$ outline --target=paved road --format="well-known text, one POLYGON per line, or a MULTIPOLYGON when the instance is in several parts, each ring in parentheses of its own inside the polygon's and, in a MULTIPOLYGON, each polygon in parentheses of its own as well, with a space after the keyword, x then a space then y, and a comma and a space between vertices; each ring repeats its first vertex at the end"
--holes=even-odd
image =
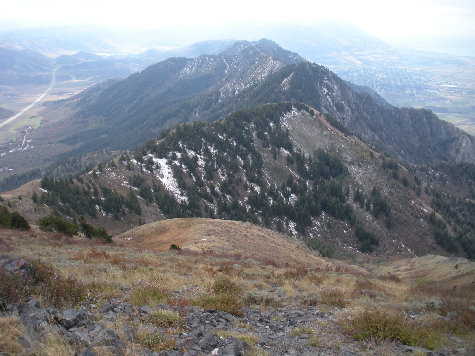
POLYGON ((51 81, 49 86, 35 101, 24 108, 18 113, 4 121, 4 122, 0 123, 0 128, 11 123, 20 117, 26 112, 36 105, 38 103, 49 93, 56 83, 56 72, 59 67, 55 67, 52 72, 52 76, 51 81))

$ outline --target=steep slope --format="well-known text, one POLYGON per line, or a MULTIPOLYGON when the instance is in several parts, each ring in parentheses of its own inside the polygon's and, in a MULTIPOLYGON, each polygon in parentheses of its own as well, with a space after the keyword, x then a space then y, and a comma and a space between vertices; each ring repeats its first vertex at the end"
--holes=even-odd
POLYGON ((398 158, 414 163, 428 163, 438 161, 462 161, 475 162, 475 138, 450 124, 437 118, 431 111, 421 109, 399 108, 379 104, 381 98, 374 98, 360 89, 359 93, 354 91, 342 80, 333 73, 324 67, 306 62, 284 68, 271 76, 266 81, 244 93, 238 101, 247 103, 251 106, 266 100, 276 102, 284 100, 296 100, 312 106, 325 113, 330 114, 365 140, 370 143, 398 158))
POLYGON ((0 120, 8 118, 14 115, 14 112, 8 109, 1 107, 0 108, 0 120))
MULTIPOLYGON (((430 197, 425 191, 426 184, 404 167, 372 150, 347 131, 343 133, 331 126, 324 116, 301 104, 281 103, 234 113, 224 120, 213 123, 198 123, 179 125, 173 131, 163 134, 160 139, 149 141, 132 155, 123 155, 73 180, 42 179, 41 184, 27 195, 35 193, 38 204, 16 199, 17 193, 10 194, 9 201, 23 213, 32 210, 45 214, 52 209, 62 214, 73 217, 83 215, 114 232, 123 232, 137 225, 166 218, 183 217, 206 217, 247 221, 307 239, 309 244, 327 255, 334 255, 336 250, 347 253, 375 251, 379 255, 442 253, 433 237, 433 226, 430 222, 430 197)), ((456 238, 451 231, 437 242, 443 246, 446 239, 456 247, 451 253, 470 254, 473 249, 472 229, 468 229, 456 238)), ((463 210, 468 214, 471 210, 469 203, 463 210)))
MULTIPOLYGON (((61 143, 67 146, 79 145, 77 152, 99 148, 129 148, 177 123, 201 120, 209 121, 216 120, 234 111, 270 102, 297 101, 313 106, 322 112, 330 114, 366 141, 398 158, 414 163, 427 163, 439 161, 462 161, 475 162, 475 138, 439 119, 431 111, 392 107, 373 91, 348 84, 324 67, 306 62, 296 55, 283 50, 272 42, 263 40, 257 42, 236 42, 233 46, 217 55, 199 57, 195 59, 175 58, 164 61, 107 88, 101 94, 81 95, 88 100, 75 99, 69 104, 74 114, 69 120, 68 131, 64 133, 61 143)), ((61 105, 59 110, 64 110, 65 105, 61 105)))
POLYGON ((246 88, 262 81, 270 74, 290 63, 294 63, 304 60, 297 55, 286 51, 269 41, 262 40, 258 42, 237 42, 228 49, 217 55, 204 55, 194 59, 180 58, 172 58, 158 63, 111 86, 95 97, 90 98, 91 103, 84 105, 79 104, 80 108, 76 119, 83 124, 92 118, 99 123, 98 127, 65 140, 66 143, 86 140, 85 147, 95 143, 87 137, 102 136, 101 145, 107 145, 111 148, 125 148, 132 147, 159 133, 164 128, 182 122, 204 119, 200 112, 200 105, 208 106, 234 96, 246 88), (200 97, 203 93, 207 93, 206 99, 212 102, 206 102, 200 97))
POLYGON ((19 50, 15 49, 9 49, 0 47, 0 83, 3 85, 39 84, 46 84, 50 82, 51 78, 51 74, 54 64, 53 60, 39 53, 32 50, 26 49, 19 50))

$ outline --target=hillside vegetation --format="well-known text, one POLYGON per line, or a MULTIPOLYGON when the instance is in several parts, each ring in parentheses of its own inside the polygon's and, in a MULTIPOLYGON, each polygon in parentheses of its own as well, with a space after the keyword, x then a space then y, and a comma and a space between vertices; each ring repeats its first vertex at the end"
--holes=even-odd
MULTIPOLYGON (((442 235, 434 227, 431 203, 435 207, 437 196, 432 180, 427 180, 367 146, 329 116, 325 116, 302 104, 280 103, 233 113, 225 119, 214 123, 197 123, 180 125, 143 145, 132 154, 124 154, 83 174, 67 179, 44 178, 37 183, 6 195, 20 212, 36 220, 53 212, 74 220, 84 216, 92 225, 103 226, 112 233, 123 232, 137 225, 166 218, 203 217, 246 221, 294 236, 304 238, 307 244, 326 256, 343 257, 373 251, 379 255, 413 255, 446 252, 471 257, 474 244, 470 219, 461 220, 438 217, 439 225, 448 220, 452 227, 442 235), (37 198, 17 200, 18 195, 37 198)), ((473 204, 467 200, 465 205, 459 205, 461 217, 471 213, 473 204)), ((472 189, 464 182, 460 189, 472 189)))
POLYGON ((294 352, 300 353, 353 354, 362 351, 389 354, 400 354, 406 352, 436 352, 468 354, 473 350, 473 287, 474 263, 462 259, 452 260, 431 256, 400 261, 396 264, 366 264, 358 266, 318 258, 300 244, 270 232, 241 223, 219 221, 182 220, 163 222, 143 229, 151 232, 166 227, 171 229, 154 236, 138 229, 131 232, 131 240, 124 243, 103 244, 82 238, 70 238, 57 233, 27 232, 0 229, 0 252, 2 256, 2 281, 0 294, 7 312, 0 312, 0 352, 20 354, 48 354, 69 355, 86 347, 97 354, 107 353, 132 355, 148 351, 174 350, 181 352, 199 347, 201 354, 211 353, 208 342, 217 342, 214 347, 222 350, 226 345, 235 344, 247 355, 278 355, 294 352), (291 250, 300 249, 299 259, 291 261, 275 249, 275 260, 253 260, 248 236, 261 237, 271 235, 274 242, 286 240, 291 250), (179 250, 148 249, 157 240, 165 238, 167 242, 180 242, 181 231, 195 235, 179 250), (31 284, 24 284, 22 275, 10 274, 3 269, 7 254, 13 258, 15 268, 30 268, 31 284), (196 250, 194 243, 208 238, 213 241, 227 241, 213 250, 196 250), (246 251, 219 250, 231 245, 233 240, 248 245, 246 251), (133 239, 140 241, 143 235, 145 247, 138 248, 133 239), (21 316, 9 313, 16 305, 21 316), (425 274, 418 279, 412 277, 420 273, 422 267, 425 274), (230 230, 235 233, 229 245, 230 230), (18 342, 23 339, 34 341, 30 343, 18 342), (54 319, 42 318, 52 313, 54 319), (38 321, 36 330, 29 327, 38 321), (57 325, 65 325, 60 333, 57 325))
POLYGON ((400 160, 420 164, 444 161, 475 162, 474 138, 444 121, 438 119, 431 111, 392 107, 373 91, 346 82, 324 67, 304 61, 300 56, 285 50, 267 39, 255 42, 242 41, 233 43, 229 48, 215 55, 204 55, 197 58, 171 58, 151 66, 123 80, 103 82, 69 99, 48 104, 36 117, 42 124, 29 137, 34 143, 34 150, 6 152, 5 165, 23 175, 28 169, 43 168, 58 158, 76 157, 89 152, 105 149, 134 149, 148 139, 152 139, 164 130, 186 122, 218 120, 237 110, 248 109, 270 102, 277 103, 284 101, 304 103, 334 117, 335 121, 351 130, 364 141, 400 160))

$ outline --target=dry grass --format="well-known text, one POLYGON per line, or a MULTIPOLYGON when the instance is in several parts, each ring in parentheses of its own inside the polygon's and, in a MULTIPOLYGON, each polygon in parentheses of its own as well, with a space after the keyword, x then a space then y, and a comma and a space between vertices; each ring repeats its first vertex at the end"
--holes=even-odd
MULTIPOLYGON (((4 231, 0 230, 0 239, 11 248, 11 254, 32 260, 36 259, 54 267, 55 274, 63 280, 70 277, 85 287, 88 292, 87 298, 99 305, 110 297, 128 301, 137 306, 148 305, 155 309, 150 322, 160 327, 179 328, 182 322, 179 314, 156 305, 165 303, 182 307, 195 304, 212 309, 221 309, 240 315, 243 306, 260 308, 263 312, 268 309, 291 304, 317 305, 320 310, 332 312, 337 319, 347 324, 347 334, 341 334, 341 330, 333 321, 313 327, 312 344, 336 350, 340 342, 360 342, 364 345, 368 344, 367 336, 358 337, 350 330, 363 329, 364 325, 383 324, 386 316, 377 315, 374 319, 356 319, 362 312, 377 308, 390 311, 396 315, 403 315, 407 312, 417 316, 417 322, 432 330, 435 339, 420 337, 416 344, 437 347, 440 342, 443 346, 446 340, 439 336, 447 333, 469 338, 474 328, 474 292, 470 285, 464 284, 464 288, 451 286, 441 279, 442 288, 438 283, 420 283, 420 279, 409 278, 411 265, 419 272, 420 267, 418 263, 406 266, 402 275, 402 263, 393 271, 383 266, 373 266, 374 277, 360 268, 352 266, 342 266, 342 262, 323 262, 315 255, 308 259, 315 264, 290 265, 286 267, 233 255, 230 250, 226 254, 194 252, 177 252, 168 250, 152 251, 129 244, 92 245, 87 241, 66 239, 56 235, 40 232, 32 233, 4 231), (363 341, 353 341, 355 337, 363 341)), ((402 341, 407 336, 392 336, 390 329, 380 333, 384 337, 369 336, 374 347, 390 351, 393 344, 402 341)), ((157 349, 167 346, 171 341, 165 338, 158 339, 144 333, 133 342, 142 345, 150 345, 157 349)), ((468 264, 459 264, 459 269, 467 273, 468 264)), ((185 225, 181 228, 196 231, 193 224, 185 225)), ((453 274, 449 273, 448 278, 453 281, 453 274)), ((410 323, 402 326, 412 327, 410 323)))
POLYGON ((356 339, 361 340, 383 340, 396 341, 406 345, 425 347, 423 348, 433 349, 439 346, 442 332, 431 324, 423 323, 413 319, 398 311, 390 310, 369 310, 369 309, 354 314, 345 319, 341 320, 341 325, 347 333, 356 339))
POLYGON ((23 326, 21 324, 19 319, 15 317, 6 317, 4 318, 0 318, 0 353, 7 355, 17 355, 21 354, 22 348, 17 341, 18 337, 23 334, 24 330, 23 326))
POLYGON ((245 342, 252 347, 253 347, 259 342, 259 338, 255 335, 252 333, 239 333, 230 331, 220 330, 215 330, 213 333, 222 338, 231 337, 241 340, 245 342))
POLYGON ((138 227, 118 236, 115 240, 121 240, 130 245, 156 251, 168 250, 171 244, 177 244, 186 255, 187 251, 237 259, 237 260, 249 258, 266 263, 287 266, 325 266, 329 264, 307 248, 301 241, 251 224, 242 222, 194 218, 196 219, 175 219, 156 222, 138 227))

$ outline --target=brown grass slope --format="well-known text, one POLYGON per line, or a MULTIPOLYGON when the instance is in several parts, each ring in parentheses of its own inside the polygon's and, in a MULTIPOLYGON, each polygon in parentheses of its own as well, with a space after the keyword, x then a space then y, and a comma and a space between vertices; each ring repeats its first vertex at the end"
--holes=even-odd
MULTIPOLYGON (((434 256, 403 260, 396 262, 381 262, 377 265, 365 264, 360 267, 320 258, 300 248, 299 242, 244 223, 203 219, 175 219, 147 225, 130 231, 131 240, 109 244, 77 237, 69 238, 56 233, 32 232, 0 229, 0 254, 21 257, 31 261, 38 259, 52 266, 61 276, 73 278, 88 290, 88 302, 98 306, 92 311, 99 321, 118 333, 127 346, 127 355, 135 355, 141 345, 128 337, 132 322, 127 318, 119 318, 109 323, 97 310, 109 298, 129 302, 136 308, 147 303, 157 314, 180 305, 202 305, 203 301, 212 300, 213 286, 219 281, 227 280, 238 286, 243 293, 234 295, 239 305, 271 315, 280 307, 286 309, 317 308, 331 317, 318 317, 304 328, 294 328, 288 332, 296 337, 304 333, 315 336, 315 352, 333 355, 354 354, 362 350, 372 354, 394 355, 403 353, 402 343, 408 342, 407 335, 421 331, 423 339, 414 341, 416 345, 449 354, 471 354, 474 348, 474 289, 466 284, 455 292, 447 283, 456 273, 474 278, 474 263, 461 259, 450 259, 434 256), (310 268, 270 264, 237 257, 248 250, 266 247, 255 242, 258 237, 269 244, 263 253, 272 253, 280 261, 288 261, 295 249, 310 268), (218 252, 227 245, 228 256, 209 253, 187 253, 186 249, 200 250, 202 237, 212 242, 218 252), (420 283, 410 276, 426 270, 426 276, 435 282, 429 286, 420 283), (182 252, 163 250, 165 242, 182 243, 182 252), (380 325, 381 334, 372 335, 373 325, 380 325), (448 267, 456 271, 451 274, 448 267), (244 252, 237 246, 244 246, 244 252)), ((18 320, 1 316, 0 321, 0 352, 22 354, 21 346, 13 341, 22 333, 18 320)), ((59 338, 44 346, 66 350, 67 342, 59 338)), ((168 332, 172 336, 188 331, 179 327, 168 332)), ((140 320, 135 325, 139 328, 149 327, 148 320, 140 320)), ((255 347, 250 354, 268 354, 255 347)), ((36 296, 44 306, 48 306, 42 294, 36 296)), ((254 335, 250 326, 245 335, 254 335)), ((103 349, 93 349, 98 354, 103 354, 103 349)), ((189 309, 179 309, 186 315, 189 309)), ((82 302, 75 306, 81 308, 82 302)))
POLYGON ((155 222, 137 227, 116 237, 116 241, 125 241, 127 245, 154 251, 163 251, 169 249, 171 244, 175 244, 182 248, 191 251, 224 256, 234 256, 246 259, 271 262, 281 265, 322 266, 330 264, 310 250, 298 239, 280 234, 271 230, 258 227, 249 223, 213 219, 193 218, 191 219, 173 219, 155 222))
POLYGON ((449 257, 433 255, 427 255, 420 257, 403 259, 389 263, 376 269, 375 273, 380 276, 391 274, 409 282, 413 282, 419 285, 435 285, 441 287, 454 289, 459 288, 468 289, 475 293, 475 263, 466 259, 458 257, 449 257))

